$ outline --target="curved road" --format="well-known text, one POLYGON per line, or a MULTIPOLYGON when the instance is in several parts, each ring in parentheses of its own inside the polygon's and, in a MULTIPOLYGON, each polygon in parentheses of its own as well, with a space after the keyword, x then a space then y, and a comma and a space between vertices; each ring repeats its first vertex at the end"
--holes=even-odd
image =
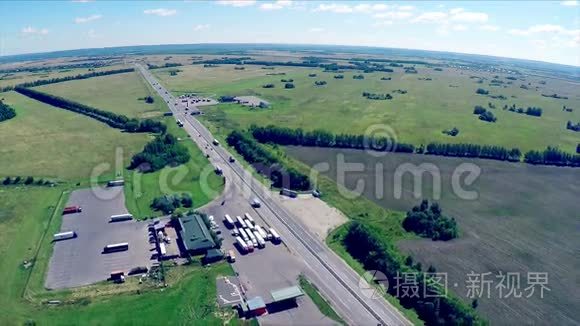
MULTIPOLYGON (((361 287, 359 275, 310 232, 300 221, 284 208, 280 202, 271 195, 270 191, 239 164, 229 162, 230 153, 221 146, 213 146, 214 155, 209 156, 212 164, 220 166, 229 182, 234 182, 242 188, 247 198, 259 198, 263 206, 259 210, 261 216, 277 229, 287 246, 301 257, 309 267, 311 271, 309 277, 318 288, 324 297, 328 299, 336 310, 349 324, 364 325, 408 325, 412 324, 400 312, 383 298, 377 296, 370 298, 362 289, 370 287, 365 282, 361 287)), ((163 99, 173 113, 175 118, 184 122, 184 128, 200 148, 204 148, 204 144, 210 144, 214 138, 210 132, 196 119, 185 112, 183 107, 176 103, 176 99, 141 65, 137 64, 137 67, 144 77, 163 99)))

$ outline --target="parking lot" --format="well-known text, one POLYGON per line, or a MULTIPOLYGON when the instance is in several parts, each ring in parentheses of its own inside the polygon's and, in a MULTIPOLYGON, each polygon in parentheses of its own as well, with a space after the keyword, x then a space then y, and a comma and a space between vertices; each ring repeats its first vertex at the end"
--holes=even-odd
POLYGON ((72 192, 66 206, 82 206, 82 212, 71 214, 63 215, 60 232, 73 231, 78 235, 72 239, 55 242, 44 287, 51 289, 57 289, 83 286, 108 279, 112 271, 124 271, 126 275, 130 269, 140 266, 150 267, 155 260, 156 254, 155 245, 148 242, 148 223, 131 220, 120 222, 110 223, 110 215, 127 213, 124 195, 121 187, 101 189, 99 197, 90 189, 79 190, 72 192), (103 253, 104 246, 123 242, 130 244, 128 250, 119 252, 103 253))

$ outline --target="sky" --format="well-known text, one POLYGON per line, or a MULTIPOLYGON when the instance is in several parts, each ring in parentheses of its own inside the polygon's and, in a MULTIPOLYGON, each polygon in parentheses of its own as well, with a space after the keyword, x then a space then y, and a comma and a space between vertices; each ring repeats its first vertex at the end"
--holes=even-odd
POLYGON ((0 1, 0 55, 6 55, 86 48, 134 45, 203 43, 279 43, 357 45, 458 52, 527 59, 580 66, 580 1, 456 1, 448 2, 426 1, 267 1, 236 0, 212 1, 98 1, 84 0, 60 1, 5 1, 0 1))

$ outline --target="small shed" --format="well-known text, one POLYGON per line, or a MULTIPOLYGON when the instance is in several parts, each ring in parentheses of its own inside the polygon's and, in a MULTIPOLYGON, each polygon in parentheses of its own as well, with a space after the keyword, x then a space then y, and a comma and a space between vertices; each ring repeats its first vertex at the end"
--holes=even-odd
POLYGON ((247 301, 248 313, 251 316, 259 316, 266 313, 267 312, 266 305, 264 301, 261 297, 257 296, 247 301))
POLYGON ((273 299, 273 302, 280 302, 288 300, 294 300, 299 297, 304 295, 303 291, 297 286, 293 286, 289 287, 276 290, 271 291, 271 295, 273 299))

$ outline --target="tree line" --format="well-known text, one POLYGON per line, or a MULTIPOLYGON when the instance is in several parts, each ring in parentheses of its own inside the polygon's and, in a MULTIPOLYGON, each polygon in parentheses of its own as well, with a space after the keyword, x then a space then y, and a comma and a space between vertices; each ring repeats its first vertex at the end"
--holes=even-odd
POLYGON ((455 144, 429 143, 426 147, 424 153, 430 155, 461 157, 480 158, 514 162, 520 161, 521 157, 521 151, 516 148, 509 149, 499 146, 481 145, 461 143, 455 144))
POLYGON ((0 122, 14 118, 16 115, 16 114, 15 110, 11 107, 4 103, 0 100, 0 122))
POLYGON ((17 89, 15 88, 22 88, 35 87, 50 84, 64 82, 74 80, 86 79, 94 77, 104 76, 123 73, 133 72, 135 68, 127 68, 125 69, 121 69, 104 71, 96 72, 94 71, 89 73, 83 74, 79 74, 72 76, 59 77, 55 78, 38 80, 22 83, 12 86, 6 86, 0 89, 0 92, 4 92, 17 89))
POLYGON ((390 100, 393 98, 392 95, 388 94, 389 93, 382 94, 372 93, 364 91, 362 94, 362 96, 368 99, 375 100, 390 100))
POLYGON ((54 181, 46 180, 42 178, 36 179, 34 177, 30 176, 23 178, 21 176, 17 176, 13 178, 9 176, 6 176, 2 181, 2 185, 6 186, 13 185, 20 185, 18 184, 28 185, 33 186, 31 185, 44 186, 50 186, 54 185, 54 181))
POLYGON ((270 125, 265 127, 259 127, 252 124, 250 131, 255 139, 261 143, 272 143, 282 145, 311 146, 318 147, 351 148, 358 149, 370 149, 380 151, 386 151, 405 152, 410 153, 414 152, 414 146, 410 144, 397 143, 395 147, 390 139, 383 137, 376 137, 352 134, 334 134, 330 132, 322 130, 305 131, 301 129, 294 129, 270 125))
POLYGON ((429 204, 428 200, 423 200, 420 205, 414 206, 411 210, 407 212, 406 217, 403 221, 403 227, 406 231, 410 231, 415 233, 422 237, 430 238, 435 241, 440 240, 445 241, 453 239, 458 236, 458 229, 457 224, 454 218, 450 218, 442 214, 442 210, 438 204, 436 203, 429 204))
POLYGON ((176 137, 170 134, 161 134, 145 145, 143 151, 134 155, 129 168, 132 169, 138 168, 146 172, 153 172, 161 169, 169 165, 178 165, 187 163, 190 159, 190 155, 188 149, 178 141, 176 137))
POLYGON ((272 182, 274 187, 279 188, 287 188, 293 190, 302 191, 311 189, 311 183, 308 177, 293 168, 284 168, 276 157, 265 149, 248 134, 235 130, 228 135, 226 140, 229 145, 233 147, 236 151, 260 173, 269 177, 272 182))
POLYGON ((155 69, 166 68, 182 66, 184 65, 180 63, 165 63, 165 64, 160 66, 148 63, 147 64, 149 70, 155 69))
POLYGON ((29 88, 18 87, 14 90, 23 95, 50 105, 56 107, 84 115, 105 123, 113 128, 122 129, 129 132, 147 132, 162 133, 166 131, 166 126, 161 122, 148 119, 142 120, 134 119, 130 119, 126 116, 95 108, 53 95, 37 91, 29 88))
POLYGON ((483 323, 473 308, 467 306, 451 294, 443 295, 436 295, 443 293, 442 285, 432 279, 435 268, 430 268, 427 273, 423 272, 420 264, 413 265, 413 260, 409 256, 405 261, 385 236, 381 236, 380 232, 374 227, 357 222, 352 222, 348 227, 346 234, 342 240, 343 244, 350 255, 360 262, 366 270, 379 270, 387 277, 389 286, 387 292, 397 298, 401 304, 406 308, 415 310, 420 318, 428 325, 479 325, 483 323), (403 295, 396 285, 411 284, 417 288, 416 295, 403 295), (405 272, 405 279, 400 278, 405 272), (412 278, 412 284, 411 282, 408 278, 412 278))
POLYGON ((537 165, 550 165, 563 166, 580 167, 580 155, 576 154, 567 153, 561 150, 556 147, 549 147, 543 151, 537 151, 533 150, 526 153, 523 160, 527 163, 537 165))

